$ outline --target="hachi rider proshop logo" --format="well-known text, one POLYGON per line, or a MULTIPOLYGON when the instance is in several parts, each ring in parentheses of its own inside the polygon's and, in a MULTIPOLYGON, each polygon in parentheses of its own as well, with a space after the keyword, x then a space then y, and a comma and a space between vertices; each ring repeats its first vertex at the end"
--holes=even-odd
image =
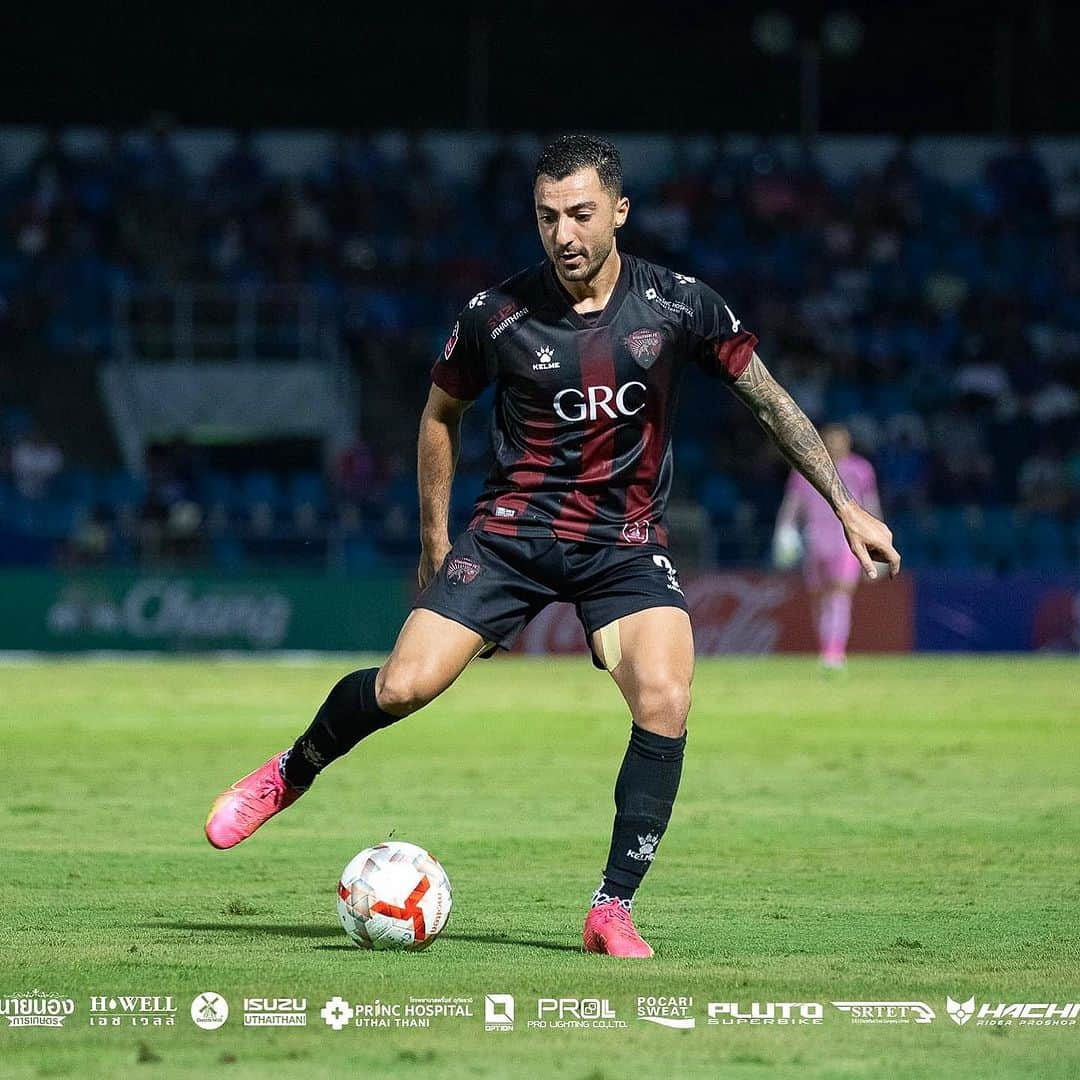
POLYGON ((65 1021, 75 1010, 74 999, 61 997, 56 994, 35 989, 27 993, 7 996, 0 998, 0 1016, 7 1017, 8 1027, 62 1027, 65 1021))
POLYGON ((972 996, 965 1001, 958 1001, 949 996, 946 1000, 947 1013, 956 1024, 962 1026, 974 1018, 975 1026, 985 1027, 1024 1026, 1028 1027, 1077 1026, 1080 1015, 1080 1002, 1000 1002, 984 1001, 976 1007, 976 998, 972 996))

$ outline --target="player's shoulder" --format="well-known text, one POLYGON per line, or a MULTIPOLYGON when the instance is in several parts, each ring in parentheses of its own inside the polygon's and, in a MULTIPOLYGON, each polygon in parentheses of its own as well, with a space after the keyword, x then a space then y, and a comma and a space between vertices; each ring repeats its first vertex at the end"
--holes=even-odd
POLYGON ((713 289, 695 275, 675 270, 632 255, 628 255, 631 278, 631 289, 638 295, 658 306, 669 314, 692 318, 699 315, 708 304, 723 303, 713 289))
POLYGON ((542 287, 543 264, 538 264, 523 269, 496 285, 489 286, 472 296, 463 307, 463 313, 477 313, 488 314, 510 301, 517 301, 525 303, 534 298, 542 287))
POLYGON ((542 295, 542 283, 543 263, 521 270, 498 284, 490 286, 473 295, 461 309, 461 321, 473 326, 478 330, 482 328, 493 334, 506 319, 515 321, 536 307, 542 295))

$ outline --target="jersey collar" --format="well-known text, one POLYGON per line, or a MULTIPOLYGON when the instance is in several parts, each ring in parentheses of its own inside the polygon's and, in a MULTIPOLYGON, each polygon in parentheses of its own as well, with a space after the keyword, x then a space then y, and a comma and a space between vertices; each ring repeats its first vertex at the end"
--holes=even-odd
POLYGON ((606 305, 597 319, 587 320, 574 310, 573 305, 575 301, 559 280, 550 261, 545 264, 544 279, 546 287, 557 303, 565 320, 577 330, 593 329, 609 325, 616 317, 629 290, 631 274, 630 267, 630 256, 620 251, 619 255, 621 261, 619 278, 606 305))

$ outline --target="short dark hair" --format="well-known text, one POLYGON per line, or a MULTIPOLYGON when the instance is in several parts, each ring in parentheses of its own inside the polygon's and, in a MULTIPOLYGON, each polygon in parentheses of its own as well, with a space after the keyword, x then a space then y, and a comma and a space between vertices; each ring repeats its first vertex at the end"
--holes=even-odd
POLYGON ((582 169, 595 168, 602 186, 617 199, 621 196, 623 176, 621 159, 618 150, 611 142, 598 137, 581 134, 564 134, 545 146, 538 160, 534 176, 534 184, 542 174, 558 181, 582 169))

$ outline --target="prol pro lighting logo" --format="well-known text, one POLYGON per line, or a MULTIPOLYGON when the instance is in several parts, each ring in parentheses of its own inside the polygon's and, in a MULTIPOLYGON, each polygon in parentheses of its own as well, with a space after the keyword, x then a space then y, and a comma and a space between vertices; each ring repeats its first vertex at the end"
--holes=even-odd
POLYGON ((529 1029, 551 1030, 570 1029, 622 1029, 628 1026, 626 1021, 619 1019, 609 999, 585 997, 538 998, 536 1019, 528 1022, 529 1029))

